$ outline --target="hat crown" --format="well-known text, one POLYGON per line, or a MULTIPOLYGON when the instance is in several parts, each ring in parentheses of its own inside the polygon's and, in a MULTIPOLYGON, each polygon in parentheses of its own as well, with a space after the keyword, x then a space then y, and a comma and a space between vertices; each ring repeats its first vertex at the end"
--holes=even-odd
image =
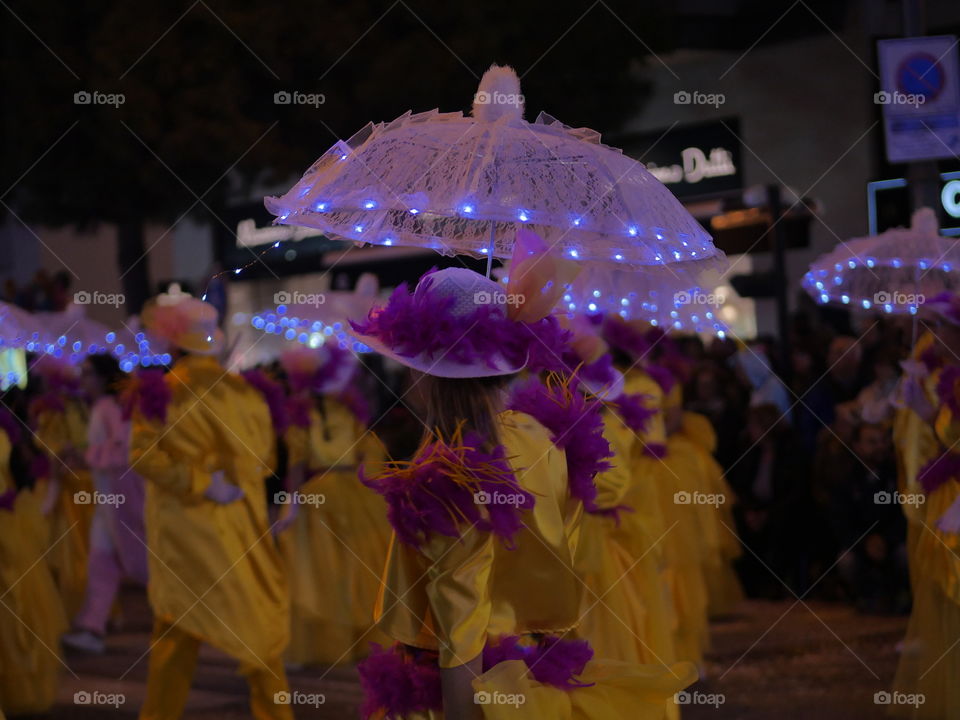
POLYGON ((503 286, 494 281, 466 268, 448 268, 427 275, 418 283, 415 294, 419 294, 428 288, 439 297, 455 299, 449 313, 458 317, 467 315, 482 306, 504 307, 506 296, 503 286))

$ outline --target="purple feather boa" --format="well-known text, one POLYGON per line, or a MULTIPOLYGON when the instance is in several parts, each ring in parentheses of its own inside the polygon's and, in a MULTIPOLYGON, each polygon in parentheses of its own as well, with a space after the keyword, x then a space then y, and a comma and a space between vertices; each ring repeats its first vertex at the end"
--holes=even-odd
POLYGON ((925 493, 930 494, 951 479, 960 480, 960 453, 947 452, 928 462, 918 473, 918 481, 925 493))
MULTIPOLYGON (((407 717, 411 714, 442 710, 442 690, 437 652, 398 645, 386 649, 375 643, 371 643, 371 653, 357 667, 365 697, 360 713, 364 720, 407 717)), ((593 685, 579 681, 575 678, 582 674, 594 653, 587 640, 565 640, 557 636, 544 636, 534 645, 521 645, 521 638, 517 636, 505 636, 496 641, 490 641, 484 649, 482 659, 484 673, 505 660, 522 660, 538 683, 568 691, 593 685)))
POLYGON ((521 645, 519 636, 506 636, 493 643, 488 643, 483 652, 483 669, 487 671, 502 662, 510 660, 523 660, 537 682, 566 690, 590 686, 590 684, 577 681, 576 676, 581 675, 594 653, 587 640, 564 640, 557 636, 543 636, 536 645, 521 645))
POLYGON ((360 481, 383 496, 388 505, 388 519, 399 540, 416 548, 426 542, 431 532, 458 539, 464 529, 473 526, 495 534, 510 548, 514 536, 524 525, 520 514, 533 508, 535 497, 519 485, 507 460, 503 446, 497 446, 489 453, 484 450, 482 440, 476 433, 467 433, 463 438, 455 437, 449 442, 433 441, 423 446, 410 463, 399 463, 374 478, 368 478, 360 471, 360 481))
POLYGON ((667 368, 660 366, 651 364, 646 366, 642 369, 662 388, 664 395, 668 395, 671 391, 676 383, 676 379, 672 373, 667 368))
POLYGON ((647 407, 646 402, 652 396, 642 393, 623 394, 611 403, 619 416, 627 426, 635 433, 645 433, 648 429, 649 422, 657 413, 657 409, 647 407))
POLYGON ((22 437, 22 433, 20 423, 13 413, 5 408, 0 408, 0 430, 6 433, 9 439, 11 445, 17 445, 22 437))
POLYGON ((565 452, 568 474, 568 481, 571 495, 581 500, 588 511, 595 511, 597 491, 594 481, 596 474, 612 468, 609 460, 612 456, 610 445, 603 435, 602 403, 570 390, 561 383, 549 382, 546 386, 534 377, 516 386, 508 402, 508 408, 531 415, 551 433, 553 443, 565 452))
POLYGON ((128 420, 138 411, 145 418, 152 421, 165 422, 169 404, 172 398, 172 392, 166 381, 164 370, 157 368, 140 370, 129 378, 127 385, 121 393, 121 402, 124 418, 128 420))
POLYGON ((406 717, 416 713, 425 714, 432 710, 440 711, 442 707, 442 698, 439 667, 436 653, 397 646, 387 649, 375 643, 371 643, 371 654, 356 666, 365 697, 360 713, 365 720, 406 717))
POLYGON ((289 419, 287 415, 285 393, 282 385, 267 375, 262 369, 254 368, 241 373, 242 377, 255 389, 262 395, 268 406, 275 434, 282 434, 289 425, 289 419))
POLYGON ((645 443, 643 448, 644 454, 650 457, 661 459, 665 458, 667 455, 667 445, 660 443, 645 443))
POLYGON ((612 317, 603 322, 603 339, 611 346, 636 359, 643 357, 652 347, 643 334, 618 318, 612 317))
POLYGON ((936 391, 938 396, 942 403, 948 407, 955 418, 960 417, 960 399, 958 399, 957 384, 960 379, 960 366, 952 365, 943 369, 938 380, 936 391))
POLYGON ((535 371, 560 368, 562 349, 569 341, 570 334, 560 328, 555 318, 549 316, 531 324, 510 320, 500 306, 481 305, 468 313, 459 315, 452 313, 456 298, 437 294, 430 279, 431 272, 426 274, 415 292, 411 293, 405 283, 398 286, 385 306, 373 309, 364 321, 350 323, 357 333, 375 337, 399 355, 410 358, 422 355, 429 360, 443 357, 445 361, 467 366, 481 363, 492 369, 497 367, 497 360, 503 358, 512 367, 528 366, 535 371))

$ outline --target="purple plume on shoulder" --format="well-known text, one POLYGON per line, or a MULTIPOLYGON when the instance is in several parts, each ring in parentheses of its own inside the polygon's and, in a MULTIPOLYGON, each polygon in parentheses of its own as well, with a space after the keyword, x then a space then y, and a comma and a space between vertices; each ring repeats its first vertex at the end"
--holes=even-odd
POLYGON ((286 410, 286 396, 282 385, 271 377, 260 368, 254 368, 241 373, 242 377, 255 389, 261 394, 268 406, 275 433, 282 434, 289 425, 289 419, 286 410))
POLYGON ((523 660, 537 682, 566 690, 590 685, 575 680, 577 676, 581 675, 594 654, 587 640, 565 640, 557 636, 544 636, 534 645, 522 645, 519 636, 505 636, 487 644, 483 653, 483 670, 487 671, 502 662, 512 660, 523 660))
POLYGON ((536 378, 532 378, 516 386, 508 403, 509 408, 532 416, 551 433, 551 440, 559 448, 565 450, 570 494, 581 500, 588 511, 596 509, 597 488, 593 482, 596 474, 610 468, 611 448, 603 433, 602 404, 570 389, 569 385, 552 379, 546 386, 536 378))
POLYGON ((952 452, 945 452, 927 463, 918 473, 918 482, 926 493, 931 493, 951 479, 960 480, 960 453, 952 452))
POLYGON ((620 350, 634 358, 642 358, 650 349, 650 344, 642 333, 616 317, 608 317, 603 324, 603 338, 610 346, 620 350))
POLYGON ((387 650, 375 643, 371 643, 371 654, 358 664, 357 668, 365 699, 360 711, 361 717, 367 720, 407 717, 415 713, 425 714, 432 710, 442 709, 442 698, 439 669, 435 653, 409 651, 397 646, 387 650))
POLYGON ((662 443, 645 443, 643 449, 645 455, 656 458, 661 459, 665 458, 667 455, 667 446, 662 443))
POLYGON ((647 431, 650 420, 655 416, 658 410, 646 406, 646 401, 652 397, 643 393, 635 393, 633 394, 623 394, 611 403, 622 420, 634 433, 642 433, 647 431))
POLYGON ((539 321, 532 323, 514 323, 518 326, 513 332, 526 333, 529 337, 520 337, 529 344, 527 363, 527 368, 532 374, 544 371, 562 372, 568 369, 568 362, 565 356, 573 337, 571 332, 561 327, 555 316, 549 315, 539 321))
POLYGON ((960 366, 952 365, 941 370, 936 389, 937 394, 942 403, 948 407, 955 418, 960 416, 960 399, 958 399, 957 384, 960 379, 960 366))
POLYGON ((157 368, 143 368, 129 378, 121 393, 120 399, 124 418, 129 420, 137 411, 146 419, 165 422, 169 404, 172 398, 172 392, 166 381, 164 370, 157 368))
POLYGON ((582 380, 600 385, 606 385, 614 382, 616 376, 613 364, 612 356, 608 353, 604 353, 599 359, 592 363, 583 365, 580 370, 579 375, 582 380))
POLYGON ((21 426, 19 421, 12 412, 5 408, 0 408, 0 430, 6 433, 12 446, 16 445, 20 440, 22 436, 21 426))
POLYGON ((470 526, 495 534, 510 548, 514 535, 523 528, 521 513, 533 509, 535 497, 519 485, 509 464, 502 446, 497 446, 487 453, 482 440, 475 432, 463 436, 459 433, 448 441, 434 440, 422 446, 412 461, 396 463, 375 477, 367 478, 360 470, 360 481, 386 498, 388 509, 388 518, 400 541, 416 547, 422 545, 431 533, 457 538, 470 526))
POLYGON ((644 371, 661 387, 664 395, 668 395, 675 385, 676 379, 669 369, 658 365, 650 364, 644 367, 644 371))

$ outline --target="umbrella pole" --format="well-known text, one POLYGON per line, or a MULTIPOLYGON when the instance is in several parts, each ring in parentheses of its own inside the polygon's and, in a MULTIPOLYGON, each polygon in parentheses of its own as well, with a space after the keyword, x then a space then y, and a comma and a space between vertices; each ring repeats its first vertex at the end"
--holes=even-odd
POLYGON ((495 221, 491 220, 490 223, 490 234, 487 255, 486 276, 489 280, 491 276, 494 250, 495 230, 495 221))

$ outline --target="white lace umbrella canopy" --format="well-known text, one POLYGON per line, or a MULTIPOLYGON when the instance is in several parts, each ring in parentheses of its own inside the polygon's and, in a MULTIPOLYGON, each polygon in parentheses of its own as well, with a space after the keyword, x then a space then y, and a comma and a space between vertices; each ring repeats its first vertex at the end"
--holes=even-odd
POLYGON ((924 301, 943 291, 960 292, 960 247, 956 241, 939 235, 937 219, 932 208, 921 208, 914 213, 910 228, 890 229, 879 235, 857 238, 840 244, 833 250, 815 261, 803 278, 802 285, 820 304, 832 303, 867 311, 879 311, 892 314, 915 314, 924 301))
POLYGON ((427 247, 446 255, 510 258, 517 227, 528 227, 566 256, 616 269, 639 269, 721 256, 708 234, 676 199, 639 161, 601 143, 598 132, 571 128, 543 113, 532 123, 524 120, 519 80, 512 69, 494 66, 484 75, 474 101, 472 117, 435 111, 404 115, 389 123, 370 124, 346 142, 338 142, 314 163, 297 184, 281 197, 267 197, 264 204, 277 218, 276 223, 313 227, 330 235, 362 243, 427 247))

